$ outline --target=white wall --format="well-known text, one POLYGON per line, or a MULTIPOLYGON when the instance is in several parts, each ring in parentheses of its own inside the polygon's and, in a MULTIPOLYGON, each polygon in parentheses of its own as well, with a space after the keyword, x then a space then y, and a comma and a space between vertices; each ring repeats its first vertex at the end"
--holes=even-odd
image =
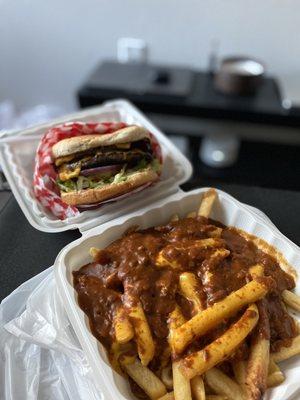
POLYGON ((104 58, 116 56, 116 42, 119 37, 126 36, 144 38, 150 46, 150 59, 157 62, 188 64, 198 67, 206 67, 211 39, 221 39, 220 54, 245 53, 259 58, 265 61, 270 72, 277 74, 282 80, 285 93, 290 98, 300 103, 300 1, 294 0, 148 0, 0 0, 0 101, 9 98, 15 101, 19 107, 27 107, 42 102, 56 102, 68 108, 74 107, 74 92, 97 62, 104 58))

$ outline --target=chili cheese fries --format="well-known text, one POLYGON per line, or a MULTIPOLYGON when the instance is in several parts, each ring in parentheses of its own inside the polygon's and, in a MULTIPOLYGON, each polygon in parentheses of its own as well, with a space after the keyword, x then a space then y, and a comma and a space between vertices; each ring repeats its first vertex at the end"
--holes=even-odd
POLYGON ((92 333, 106 348, 113 368, 121 374, 127 376, 133 393, 136 397, 165 400, 225 400, 261 400, 267 388, 281 384, 286 378, 278 365, 281 361, 300 353, 300 338, 298 324, 289 313, 286 305, 300 312, 300 298, 292 292, 295 285, 294 278, 282 269, 274 257, 259 249, 252 240, 244 238, 237 229, 226 226, 209 218, 217 196, 213 189, 204 194, 198 213, 193 211, 181 220, 175 214, 168 224, 141 230, 133 229, 104 249, 91 248, 93 261, 73 273, 79 305, 88 317, 92 333))

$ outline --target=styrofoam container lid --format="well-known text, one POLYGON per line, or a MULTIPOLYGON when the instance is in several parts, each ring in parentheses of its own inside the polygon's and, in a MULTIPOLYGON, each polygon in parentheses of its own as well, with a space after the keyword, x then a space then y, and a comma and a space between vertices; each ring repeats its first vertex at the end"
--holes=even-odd
MULTIPOLYGON (((121 217, 113 221, 94 228, 86 233, 79 239, 66 246, 57 257, 55 264, 55 276, 58 292, 64 304, 66 311, 91 367, 95 383, 99 389, 99 393, 107 400, 113 399, 128 400, 134 398, 125 379, 113 371, 109 365, 104 348, 91 333, 87 317, 77 304, 77 295, 73 287, 72 272, 77 270, 83 265, 91 261, 89 254, 89 247, 103 248, 120 237, 129 227, 137 225, 141 228, 167 223, 175 213, 183 218, 188 212, 197 210, 203 194, 208 188, 203 188, 186 193, 179 191, 168 198, 164 198, 129 215, 121 217)), ((300 249, 280 232, 261 212, 243 204, 224 192, 218 190, 218 200, 214 205, 211 215, 212 218, 221 222, 228 226, 234 226, 258 237, 277 249, 277 255, 283 254, 286 260, 297 272, 300 268, 300 249)), ((267 391, 265 399, 273 400, 280 399, 291 400, 300 390, 299 376, 300 372, 300 358, 294 357, 284 362, 280 365, 286 377, 285 382, 279 386, 267 391)), ((296 285, 296 291, 300 296, 300 285, 296 285)), ((281 266, 285 261, 281 259, 281 266)))
POLYGON ((24 130, 4 135, 0 140, 0 164, 15 197, 30 224, 37 229, 46 232, 58 232, 77 228, 82 232, 112 220, 161 198, 165 197, 179 190, 179 185, 188 180, 192 172, 192 166, 188 160, 167 137, 154 125, 134 106, 126 100, 117 100, 105 103, 100 106, 91 108, 72 114, 60 119, 24 130), (56 217, 43 207, 34 196, 32 183, 33 177, 35 154, 40 139, 47 129, 56 125, 71 121, 94 122, 123 122, 142 126, 154 134, 161 146, 164 163, 160 182, 140 192, 133 194, 127 198, 104 204, 99 209, 84 211, 77 216, 61 220, 56 217))

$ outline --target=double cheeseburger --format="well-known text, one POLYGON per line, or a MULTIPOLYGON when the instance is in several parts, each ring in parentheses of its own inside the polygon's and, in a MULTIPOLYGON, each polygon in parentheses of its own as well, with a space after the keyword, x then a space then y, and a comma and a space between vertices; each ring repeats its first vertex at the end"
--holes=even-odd
POLYGON ((66 204, 78 206, 98 203, 126 193, 140 186, 153 182, 158 179, 161 167, 159 160, 154 155, 150 138, 148 131, 138 126, 129 126, 108 134, 96 134, 73 137, 59 141, 52 148, 53 157, 58 176, 57 183, 60 189, 61 197, 66 204))

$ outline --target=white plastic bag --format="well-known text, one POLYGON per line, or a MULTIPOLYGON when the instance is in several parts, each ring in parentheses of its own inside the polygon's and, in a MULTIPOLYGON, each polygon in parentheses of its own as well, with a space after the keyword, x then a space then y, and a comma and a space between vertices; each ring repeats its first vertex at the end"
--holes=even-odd
POLYGON ((96 388, 90 376, 90 368, 67 317, 62 304, 56 292, 53 274, 53 268, 51 267, 22 285, 3 301, 0 306, 0 355, 1 359, 0 380, 0 400, 88 400, 102 400, 103 396, 96 388))

